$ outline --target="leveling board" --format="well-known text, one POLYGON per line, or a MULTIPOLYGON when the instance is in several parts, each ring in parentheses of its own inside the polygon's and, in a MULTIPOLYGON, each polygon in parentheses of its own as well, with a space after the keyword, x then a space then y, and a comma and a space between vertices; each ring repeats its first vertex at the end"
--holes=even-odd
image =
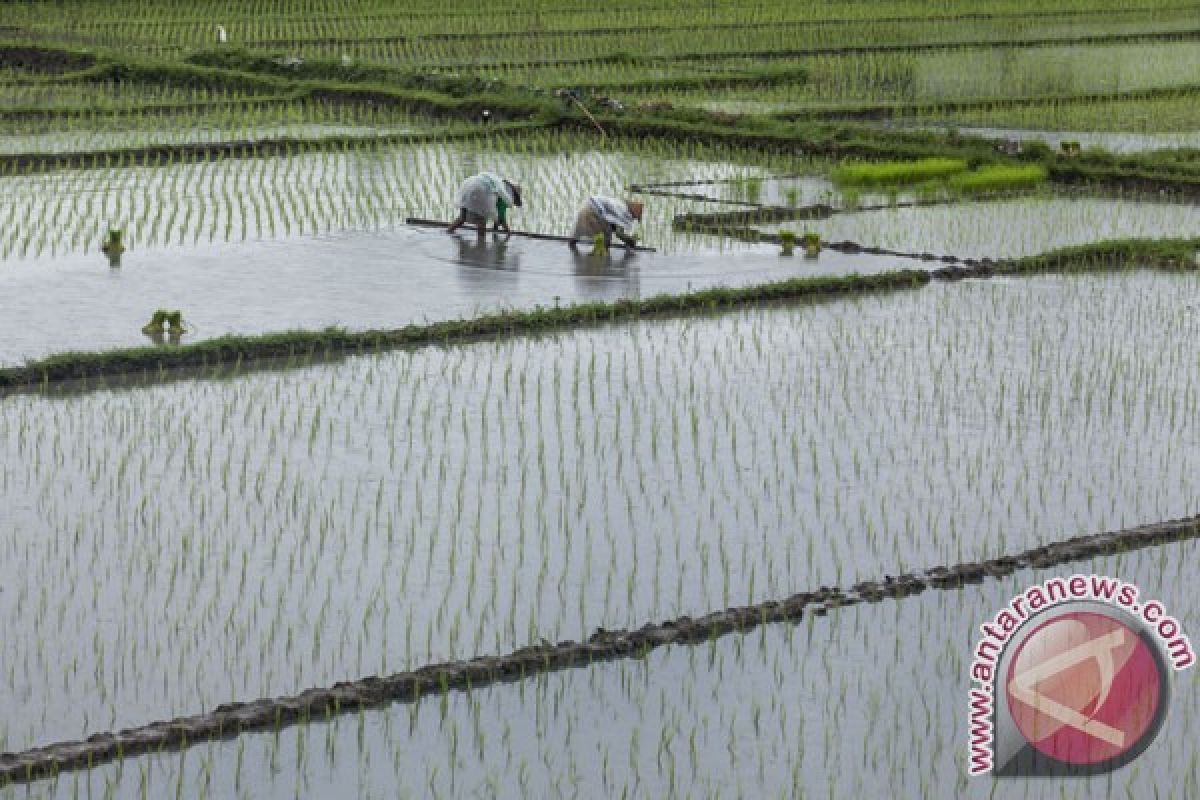
MULTIPOLYGON (((565 243, 571 241, 570 237, 549 234, 511 230, 510 235, 540 240, 557 241, 565 243)), ((419 227, 429 227, 448 228, 450 223, 434 220, 410 217, 405 220, 406 224, 419 227)), ((640 252, 656 252, 656 249, 651 247, 635 246, 633 250, 640 252)), ((614 243, 609 246, 613 248, 629 249, 626 245, 619 243, 614 243)))

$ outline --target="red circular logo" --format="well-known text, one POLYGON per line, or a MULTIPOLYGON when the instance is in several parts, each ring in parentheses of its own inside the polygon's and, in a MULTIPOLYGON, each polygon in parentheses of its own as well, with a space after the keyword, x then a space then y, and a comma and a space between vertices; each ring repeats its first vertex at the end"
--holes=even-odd
POLYGON ((1005 685, 1011 717, 1026 740, 1041 753, 1070 765, 1091 765, 1120 758, 1155 735, 1160 706, 1165 699, 1163 672, 1159 661, 1144 638, 1122 621, 1101 613, 1080 611, 1062 614, 1038 627, 1022 642, 1009 667, 1005 685))

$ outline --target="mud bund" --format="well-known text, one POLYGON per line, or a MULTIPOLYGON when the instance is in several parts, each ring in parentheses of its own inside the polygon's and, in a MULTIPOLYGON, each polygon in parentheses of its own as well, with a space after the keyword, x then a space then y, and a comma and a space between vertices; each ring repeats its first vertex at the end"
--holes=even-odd
POLYGON ((694 618, 686 616, 632 630, 608 631, 600 628, 585 642, 566 641, 523 648, 509 654, 434 664, 384 677, 372 676, 326 688, 311 688, 296 695, 221 705, 210 712, 92 736, 87 739, 0 755, 0 784, 32 782, 68 770, 90 768, 115 759, 186 747, 201 742, 329 718, 338 714, 398 703, 413 703, 430 694, 470 690, 605 661, 643 657, 652 650, 671 644, 694 644, 767 624, 799 620, 806 611, 819 617, 836 608, 910 596, 933 589, 952 590, 1011 574, 1021 568, 1044 569, 1066 563, 1200 537, 1200 516, 1111 532, 1077 537, 1008 556, 950 566, 937 566, 921 572, 858 583, 847 589, 826 587, 751 606, 730 608, 694 618))

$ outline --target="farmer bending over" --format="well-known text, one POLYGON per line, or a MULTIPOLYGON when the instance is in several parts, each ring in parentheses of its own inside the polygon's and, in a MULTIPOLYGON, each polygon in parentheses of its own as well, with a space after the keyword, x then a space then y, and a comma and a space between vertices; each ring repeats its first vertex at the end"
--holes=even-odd
POLYGON ((635 222, 642 220, 643 204, 635 200, 626 201, 602 196, 591 196, 579 211, 569 241, 569 246, 574 250, 577 246, 577 240, 592 238, 598 234, 603 235, 605 246, 610 246, 613 234, 629 248, 635 247, 636 238, 630 231, 635 222))
POLYGON ((458 218, 448 227, 448 233, 453 233, 466 222, 476 226, 480 237, 484 235, 489 220, 495 219, 495 230, 509 232, 506 216, 508 208, 512 206, 522 207, 521 189, 518 185, 491 173, 484 172, 466 179, 460 189, 457 202, 459 209, 458 218))

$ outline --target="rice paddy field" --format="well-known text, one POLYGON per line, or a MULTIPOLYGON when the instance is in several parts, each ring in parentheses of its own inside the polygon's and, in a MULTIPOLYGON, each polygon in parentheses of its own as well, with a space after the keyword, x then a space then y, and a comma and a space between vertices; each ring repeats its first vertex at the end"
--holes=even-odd
POLYGON ((0 798, 323 797, 1193 797, 1198 792, 1196 671, 1174 673, 1163 730, 1140 758, 1108 774, 1028 780, 968 776, 970 662, 981 624, 1028 584, 1076 572, 1119 576, 1163 603, 1185 632, 1200 628, 1193 572, 1200 535, 1200 149, 1200 5, 1168 0, 765 2, 623 0, 606 7, 536 0, 485 9, 461 1, 271 0, 231 3, 30 1, 0 6, 0 550, 0 798), (522 186, 509 233, 446 232, 463 180, 488 170, 522 186), (644 202, 636 248, 565 245, 580 205, 596 193, 644 202))

